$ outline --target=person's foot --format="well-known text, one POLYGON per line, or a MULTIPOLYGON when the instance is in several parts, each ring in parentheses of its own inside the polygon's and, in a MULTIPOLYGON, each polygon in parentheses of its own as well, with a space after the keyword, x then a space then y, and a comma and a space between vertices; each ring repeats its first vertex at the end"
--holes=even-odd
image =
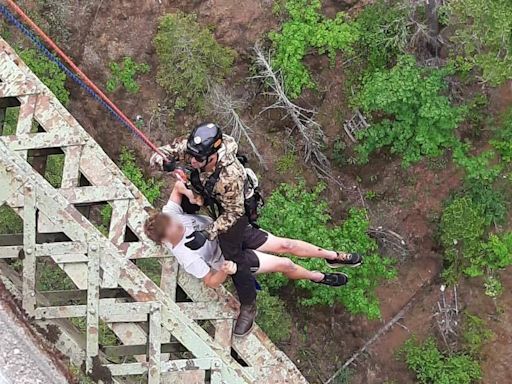
POLYGON ((345 266, 348 267, 356 267, 362 264, 364 258, 360 254, 354 253, 339 253, 338 251, 336 259, 325 259, 328 265, 332 268, 337 268, 345 266))
POLYGON ((233 333, 235 336, 242 337, 247 335, 252 329, 254 325, 257 312, 256 301, 251 304, 242 304, 240 308, 240 312, 235 325, 233 333))
POLYGON ((348 277, 346 274, 342 273, 324 273, 324 277, 322 280, 318 281, 314 281, 315 283, 322 284, 334 287, 337 287, 345 285, 348 283, 348 277))

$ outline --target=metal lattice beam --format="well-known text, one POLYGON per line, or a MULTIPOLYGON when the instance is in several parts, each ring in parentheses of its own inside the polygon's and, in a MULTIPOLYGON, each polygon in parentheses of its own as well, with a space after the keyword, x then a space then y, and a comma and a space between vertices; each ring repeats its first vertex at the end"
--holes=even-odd
POLYGON ((264 333, 258 328, 245 338, 232 338, 232 329, 238 303, 225 289, 211 290, 179 269, 175 258, 146 238, 142 229, 150 204, 46 87, 37 79, 6 42, 0 39, 0 111, 4 116, 7 108, 18 108, 16 134, 0 136, 0 203, 6 203, 24 219, 22 245, 0 245, 0 259, 18 258, 23 253, 23 272, 20 277, 23 306, 28 313, 41 321, 62 321, 76 317, 86 317, 84 359, 88 370, 103 357, 99 343, 100 320, 113 330, 125 352, 134 352, 134 362, 116 364, 103 362, 113 377, 145 374, 150 384, 169 383, 204 383, 209 371, 210 383, 283 383, 308 384, 291 361, 271 343, 264 333), (78 289, 67 295, 87 299, 78 305, 79 300, 54 306, 50 301, 57 293, 38 292, 36 288, 36 268, 41 257, 49 257, 64 271, 78 289), (63 152, 64 160, 61 188, 54 188, 28 160, 35 152, 40 157, 63 152), (100 204, 106 201, 111 204, 113 211, 108 235, 103 234, 77 209, 76 204, 100 204), (157 258, 162 266, 161 286, 157 286, 131 260, 140 258, 157 258), (176 303, 176 290, 178 286, 192 299, 193 303, 176 303), (104 289, 124 290, 125 296, 100 295, 104 289), (127 227, 137 236, 139 242, 124 242, 127 227), (249 367, 242 367, 231 355, 232 347, 249 367), (209 321, 213 328, 211 335, 204 330, 199 322, 209 321), (67 241, 54 236, 57 241, 39 241, 44 234, 49 240, 56 232, 67 241), (92 185, 82 187, 79 183, 82 174, 92 185), (146 345, 145 353, 141 355, 141 345, 146 345))

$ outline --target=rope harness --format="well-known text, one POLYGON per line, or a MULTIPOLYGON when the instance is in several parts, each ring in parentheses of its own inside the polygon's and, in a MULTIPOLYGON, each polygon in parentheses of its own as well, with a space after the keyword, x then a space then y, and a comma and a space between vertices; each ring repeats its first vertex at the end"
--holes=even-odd
POLYGON ((213 174, 209 176, 203 185, 200 178, 200 174, 198 170, 193 170, 190 174, 190 182, 192 187, 194 191, 203 197, 205 206, 208 207, 209 212, 212 218, 217 219, 220 214, 222 214, 222 207, 218 202, 215 195, 214 190, 216 184, 219 180, 222 169, 222 166, 217 166, 213 174))
POLYGON ((9 5, 37 34, 40 38, 46 42, 49 47, 57 53, 60 58, 68 64, 70 68, 60 61, 33 32, 28 28, 4 5, 0 5, 0 13, 8 23, 14 26, 25 35, 44 56, 59 67, 65 74, 94 99, 131 133, 135 137, 143 142, 153 151, 165 158, 166 157, 150 139, 141 131, 134 124, 71 60, 57 45, 53 40, 49 37, 11 0, 6 0, 9 5))

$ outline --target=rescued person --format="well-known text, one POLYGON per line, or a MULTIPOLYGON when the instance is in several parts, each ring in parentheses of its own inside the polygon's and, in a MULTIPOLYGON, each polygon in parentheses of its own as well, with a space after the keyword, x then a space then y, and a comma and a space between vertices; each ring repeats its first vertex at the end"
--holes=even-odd
MULTIPOLYGON (((200 248, 193 250, 185 246, 191 233, 203 230, 212 224, 212 218, 202 215, 185 213, 181 205, 185 197, 193 204, 203 205, 202 197, 195 195, 182 181, 176 181, 168 202, 160 212, 152 213, 143 226, 147 236, 155 242, 169 248, 186 272, 203 281, 208 287, 217 288, 230 276, 236 275, 238 268, 238 264, 232 260, 227 260, 224 255, 217 239, 207 240, 200 248)), ((301 266, 294 263, 291 259, 270 254, 291 255, 304 258, 320 258, 325 259, 326 265, 335 268, 344 266, 351 267, 359 266, 362 262, 362 257, 357 254, 347 254, 321 248, 303 241, 278 237, 251 225, 247 224, 242 233, 241 242, 251 274, 280 272, 290 279, 296 280, 303 279, 333 287, 340 287, 348 283, 348 278, 346 274, 337 272, 331 273, 308 270, 301 266)), ((237 336, 243 336, 251 331, 253 323, 251 327, 237 336)), ((251 284, 254 284, 254 279, 250 278, 251 284)))

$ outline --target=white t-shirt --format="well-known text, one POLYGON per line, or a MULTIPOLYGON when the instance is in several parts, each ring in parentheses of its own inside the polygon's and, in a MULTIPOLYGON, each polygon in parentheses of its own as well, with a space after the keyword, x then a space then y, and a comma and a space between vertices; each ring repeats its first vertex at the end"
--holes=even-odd
POLYGON ((164 243, 172 252, 186 272, 200 279, 204 278, 211 269, 219 270, 223 263, 224 259, 217 239, 212 241, 208 240, 203 246, 197 250, 192 250, 186 247, 185 243, 190 241, 185 238, 195 231, 203 229, 212 222, 211 218, 201 215, 185 214, 181 206, 171 201, 170 201, 163 207, 162 212, 168 215, 174 220, 181 222, 185 229, 184 235, 181 241, 174 247, 169 243, 164 243))

